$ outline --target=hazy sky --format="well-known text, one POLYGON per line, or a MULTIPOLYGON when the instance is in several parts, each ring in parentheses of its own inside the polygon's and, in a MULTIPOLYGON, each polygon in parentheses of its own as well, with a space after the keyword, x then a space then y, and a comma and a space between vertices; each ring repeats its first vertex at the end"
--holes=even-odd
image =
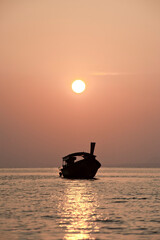
POLYGON ((44 0, 0 0, 0 7, 0 150, 0 167, 53 167, 61 165, 61 157, 74 151, 89 151, 90 141, 97 141, 95 153, 102 166, 127 167, 160 167, 160 0, 44 0), (86 91, 79 95, 72 92, 71 84, 74 79, 83 79, 87 85, 86 91))

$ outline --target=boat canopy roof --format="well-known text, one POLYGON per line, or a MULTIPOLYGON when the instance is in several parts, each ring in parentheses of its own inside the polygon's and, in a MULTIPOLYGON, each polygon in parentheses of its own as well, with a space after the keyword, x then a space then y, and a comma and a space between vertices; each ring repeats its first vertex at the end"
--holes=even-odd
POLYGON ((93 156, 91 157, 95 156, 94 157, 96 156, 86 152, 77 152, 75 153, 74 153, 67 155, 64 157, 63 156, 63 161, 65 161, 69 159, 70 158, 78 156, 87 157, 91 156, 89 157, 93 156))

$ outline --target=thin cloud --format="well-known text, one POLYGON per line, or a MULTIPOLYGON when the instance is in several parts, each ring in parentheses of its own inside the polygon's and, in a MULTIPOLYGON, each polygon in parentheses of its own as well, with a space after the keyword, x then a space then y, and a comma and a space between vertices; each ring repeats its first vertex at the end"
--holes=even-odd
POLYGON ((93 72, 95 73, 91 73, 91 75, 96 76, 113 76, 128 75, 135 75, 135 73, 120 72, 93 72))
POLYGON ((126 76, 141 75, 160 75, 160 73, 155 73, 147 72, 143 73, 145 72, 139 72, 135 73, 131 72, 94 72, 89 75, 96 76, 103 76, 101 77, 106 76, 126 76))

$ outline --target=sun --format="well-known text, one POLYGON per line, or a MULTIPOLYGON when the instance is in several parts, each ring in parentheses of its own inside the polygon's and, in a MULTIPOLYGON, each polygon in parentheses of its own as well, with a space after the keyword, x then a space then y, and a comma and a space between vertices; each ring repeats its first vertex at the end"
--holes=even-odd
POLYGON ((81 93, 85 90, 86 86, 85 82, 81 80, 75 80, 72 84, 72 90, 76 93, 81 93))

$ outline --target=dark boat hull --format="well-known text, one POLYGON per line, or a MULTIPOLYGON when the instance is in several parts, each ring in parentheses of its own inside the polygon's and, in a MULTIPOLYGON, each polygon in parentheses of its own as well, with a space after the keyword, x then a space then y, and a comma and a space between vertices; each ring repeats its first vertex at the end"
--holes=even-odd
POLYGON ((64 178, 79 179, 93 179, 96 174, 98 169, 100 168, 101 164, 95 159, 86 159, 78 161, 73 164, 68 166, 64 166, 61 170, 61 174, 64 178))

